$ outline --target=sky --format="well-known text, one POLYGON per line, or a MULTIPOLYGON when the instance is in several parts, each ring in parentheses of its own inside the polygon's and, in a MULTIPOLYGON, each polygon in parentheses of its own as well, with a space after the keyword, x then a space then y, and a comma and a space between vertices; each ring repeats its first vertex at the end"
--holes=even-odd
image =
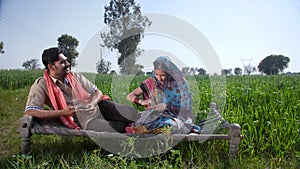
MULTIPOLYGON (((213 71, 213 67, 226 69, 240 67, 251 64, 256 67, 262 59, 272 54, 280 54, 290 58, 290 62, 285 72, 300 72, 300 0, 254 0, 250 1, 238 0, 191 0, 187 1, 177 0, 135 0, 141 6, 141 10, 153 23, 146 31, 139 47, 145 50, 142 56, 137 59, 138 63, 144 65, 146 69, 151 69, 152 62, 158 55, 167 55, 181 67, 201 67, 213 71)), ((77 49, 79 53, 78 64, 75 68, 79 71, 96 71, 96 64, 101 57, 113 63, 113 69, 116 69, 117 53, 100 47, 100 32, 108 28, 103 22, 104 6, 108 4, 110 0, 50 0, 46 1, 36 0, 0 0, 0 39, 4 44, 4 54, 0 54, 0 69, 23 69, 22 63, 31 59, 39 59, 42 68, 41 55, 44 49, 57 45, 57 39, 63 34, 71 35, 79 41, 79 45, 77 49)))

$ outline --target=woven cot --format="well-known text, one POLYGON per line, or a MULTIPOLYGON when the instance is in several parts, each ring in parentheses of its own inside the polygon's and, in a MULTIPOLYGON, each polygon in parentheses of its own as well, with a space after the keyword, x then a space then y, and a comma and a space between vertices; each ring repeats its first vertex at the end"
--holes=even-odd
MULTIPOLYGON (((144 137, 156 139, 159 137, 150 137, 154 134, 136 134, 112 132, 101 132, 86 130, 76 130, 70 129, 64 126, 58 118, 49 119, 43 120, 38 120, 29 115, 25 115, 19 119, 19 124, 18 131, 20 135, 21 139, 21 153, 24 155, 29 153, 30 149, 30 137, 34 134, 44 134, 49 135, 53 134, 65 136, 85 136, 89 137, 95 135, 104 139, 121 139, 125 137, 144 137)), ((207 117, 200 125, 202 129, 200 134, 193 133, 185 134, 173 134, 169 135, 170 139, 177 141, 186 140, 186 141, 221 140, 226 140, 230 142, 229 151, 229 155, 234 158, 238 152, 238 148, 240 141, 243 137, 241 134, 241 128, 239 124, 234 123, 230 124, 224 119, 216 108, 216 106, 213 102, 211 105, 211 109, 207 117), (223 131, 219 133, 218 131, 223 131)))

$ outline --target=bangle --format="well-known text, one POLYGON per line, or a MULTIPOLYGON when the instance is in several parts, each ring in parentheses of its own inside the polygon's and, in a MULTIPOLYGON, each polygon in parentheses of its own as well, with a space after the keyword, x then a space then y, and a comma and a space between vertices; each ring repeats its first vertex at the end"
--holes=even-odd
POLYGON ((136 104, 141 105, 140 101, 141 101, 137 96, 134 100, 135 105, 136 104))

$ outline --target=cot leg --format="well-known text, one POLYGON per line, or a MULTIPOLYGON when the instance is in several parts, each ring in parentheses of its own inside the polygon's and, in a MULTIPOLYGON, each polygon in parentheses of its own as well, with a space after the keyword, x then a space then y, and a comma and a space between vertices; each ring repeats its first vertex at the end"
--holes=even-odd
POLYGON ((20 134, 21 140, 21 151, 22 155, 25 155, 29 153, 30 149, 30 136, 31 138, 30 128, 32 125, 32 116, 24 115, 23 117, 19 119, 20 126, 19 126, 18 130, 20 134))
POLYGON ((239 124, 234 124, 236 123, 232 124, 229 130, 229 133, 231 137, 230 142, 229 154, 232 158, 236 157, 238 152, 238 148, 241 138, 241 128, 239 124))
POLYGON ((22 155, 25 155, 29 153, 30 149, 30 139, 28 136, 27 138, 25 137, 23 138, 21 138, 21 151, 22 155))

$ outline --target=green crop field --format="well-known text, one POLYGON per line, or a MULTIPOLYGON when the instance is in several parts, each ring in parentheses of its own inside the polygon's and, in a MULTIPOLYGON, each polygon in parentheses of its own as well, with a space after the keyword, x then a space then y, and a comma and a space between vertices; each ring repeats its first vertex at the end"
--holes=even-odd
MULTIPOLYGON (((42 76, 43 71, 0 70, 0 138, 0 166, 7 168, 300 168, 300 75, 254 76, 229 76, 225 77, 191 76, 187 77, 193 95, 193 109, 196 123, 204 117, 209 108, 209 104, 212 100, 217 103, 225 119, 232 123, 237 123, 241 125, 244 138, 240 144, 238 158, 230 159, 228 155, 228 149, 229 145, 227 141, 207 141, 203 143, 197 143, 181 142, 166 153, 146 158, 136 159, 115 155, 100 148, 88 138, 76 137, 36 135, 32 137, 32 148, 30 154, 26 156, 20 155, 20 139, 16 130, 18 126, 18 118, 22 116, 27 96, 30 86, 38 76, 42 76)), ((83 74, 94 83, 105 93, 112 97, 114 101, 127 104, 126 95, 133 89, 138 86, 141 81, 147 78, 146 76, 125 76, 99 75, 88 73, 83 74)))

